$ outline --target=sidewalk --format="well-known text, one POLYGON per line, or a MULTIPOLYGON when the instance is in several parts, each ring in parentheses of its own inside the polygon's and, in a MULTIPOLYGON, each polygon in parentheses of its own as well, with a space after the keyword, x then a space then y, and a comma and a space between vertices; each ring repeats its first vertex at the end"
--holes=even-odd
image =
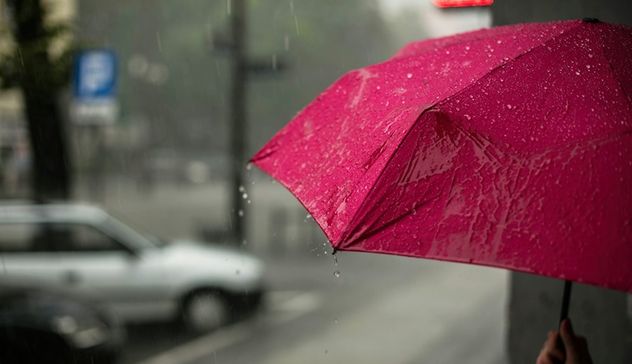
POLYGON ((417 363, 448 364, 462 362, 473 364, 492 364, 505 362, 504 355, 505 306, 508 273, 500 270, 462 265, 449 264, 433 267, 441 271, 427 276, 407 277, 407 283, 396 290, 366 305, 359 305, 357 311, 346 313, 327 329, 294 346, 289 347, 262 360, 262 364, 326 363, 330 364, 363 363, 368 364, 399 363, 408 364, 417 363))

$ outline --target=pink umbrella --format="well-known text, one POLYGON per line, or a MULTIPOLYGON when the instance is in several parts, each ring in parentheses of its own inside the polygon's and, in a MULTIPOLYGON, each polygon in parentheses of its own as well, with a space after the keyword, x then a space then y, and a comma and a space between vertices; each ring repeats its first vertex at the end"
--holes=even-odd
POLYGON ((321 94, 276 135, 251 159, 255 164, 286 186, 302 203, 324 231, 335 250, 375 252, 500 267, 632 292, 632 29, 588 19, 498 27, 409 44, 385 62, 348 72, 321 94))

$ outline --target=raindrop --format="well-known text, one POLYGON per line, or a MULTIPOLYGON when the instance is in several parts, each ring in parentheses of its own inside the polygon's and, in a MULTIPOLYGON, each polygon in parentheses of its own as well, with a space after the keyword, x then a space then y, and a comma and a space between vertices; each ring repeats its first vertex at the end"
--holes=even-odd
POLYGON ((469 114, 465 114, 464 116, 467 120, 471 120, 471 116, 469 114))
POLYGON ((340 271, 336 270, 333 274, 335 278, 340 278, 341 274, 340 271))
POLYGON ((242 209, 238 210, 238 215, 241 217, 245 216, 244 215, 244 213, 242 209))
POLYGON ((162 42, 160 32, 156 32, 156 40, 158 49, 161 54, 163 51, 162 42))
POLYGON ((411 73, 409 73, 405 76, 409 79, 411 79, 413 76, 413 74, 411 73))
POLYGON ((246 170, 250 171, 252 168, 252 163, 248 163, 246 166, 246 170))
POLYGON ((243 193, 242 196, 243 199, 247 199, 248 198, 248 194, 247 193, 243 193))
POLYGON ((301 34, 300 27, 299 23, 298 18, 295 14, 294 18, 296 33, 299 37, 301 34))
POLYGON ((497 40, 496 44, 497 43, 498 44, 502 44, 502 40, 497 40))
POLYGON ((579 76, 580 75, 580 71, 578 70, 574 73, 579 76))
POLYGON ((470 46, 465 46, 465 50, 468 51, 470 50, 470 46))
POLYGON ((586 68, 589 69, 592 67, 590 65, 586 65, 586 68))
POLYGON ((239 191, 243 193, 245 192, 245 187, 242 185, 239 186, 239 191))
POLYGON ((589 59, 590 58, 593 58, 593 54, 588 54, 589 59))
POLYGON ((511 110, 512 109, 512 105, 510 104, 508 104, 506 105, 507 109, 511 110))

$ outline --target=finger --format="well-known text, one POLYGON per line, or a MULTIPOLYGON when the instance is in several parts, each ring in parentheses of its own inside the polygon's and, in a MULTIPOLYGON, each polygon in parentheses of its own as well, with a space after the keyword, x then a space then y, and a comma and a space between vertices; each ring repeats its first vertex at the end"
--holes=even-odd
POLYGON ((536 364, 559 364, 564 362, 564 360, 563 359, 559 359, 549 354, 551 353, 541 352, 537 359, 536 364))
POLYGON ((554 349, 555 349, 559 333, 553 330, 548 332, 546 341, 545 342, 543 346, 543 351, 550 351, 554 349))
POLYGON ((541 352, 538 357, 536 361, 536 364, 554 364, 554 363, 550 357, 544 352, 541 352))
POLYGON ((543 360, 544 363, 552 363, 563 362, 565 359, 565 355, 564 351, 560 349, 557 345, 559 335, 557 331, 549 331, 547 338, 540 353, 539 359, 543 360))
POLYGON ((588 343, 586 338, 582 336, 578 336, 577 338, 578 344, 578 349, 582 356, 586 358, 590 358, 590 354, 588 346, 588 343))
POLYGON ((568 352, 576 352, 578 348, 577 339, 569 319, 565 319, 562 323, 560 333, 565 347, 568 352))

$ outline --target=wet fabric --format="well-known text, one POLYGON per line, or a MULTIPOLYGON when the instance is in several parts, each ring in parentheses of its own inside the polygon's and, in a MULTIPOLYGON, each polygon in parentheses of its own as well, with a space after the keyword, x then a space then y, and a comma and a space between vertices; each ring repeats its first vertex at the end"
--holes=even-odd
POLYGON ((321 94, 276 134, 251 160, 285 186, 301 201, 323 230, 335 249, 393 254, 501 267, 582 282, 632 292, 632 29, 605 23, 577 20, 498 27, 409 44, 385 62, 348 72, 321 94))

